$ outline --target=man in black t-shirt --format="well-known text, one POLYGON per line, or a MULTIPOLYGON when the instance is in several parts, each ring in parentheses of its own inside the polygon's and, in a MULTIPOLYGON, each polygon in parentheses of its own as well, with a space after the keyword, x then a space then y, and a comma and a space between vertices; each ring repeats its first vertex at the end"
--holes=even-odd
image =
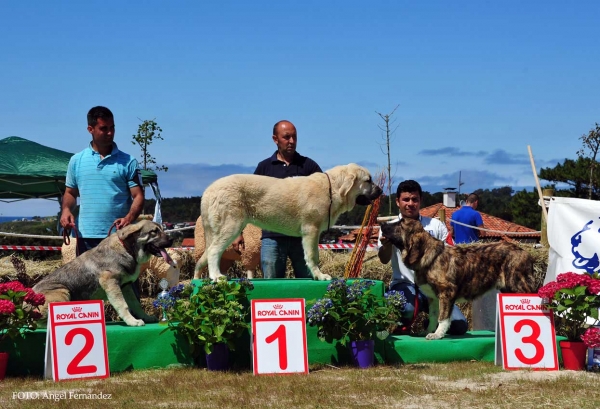
MULTIPOLYGON (((297 132, 295 126, 287 120, 283 120, 276 123, 273 128, 273 141, 277 145, 277 149, 272 156, 262 161, 258 164, 254 174, 268 176, 282 179, 290 177, 307 176, 322 171, 318 164, 311 159, 301 155, 296 151, 297 139, 297 132)), ((263 230, 261 241, 261 266, 264 278, 285 278, 287 258, 291 260, 296 278, 312 278, 305 261, 301 237, 292 237, 269 231, 263 230)), ((234 248, 239 251, 243 246, 243 236, 240 235, 233 244, 234 248)))

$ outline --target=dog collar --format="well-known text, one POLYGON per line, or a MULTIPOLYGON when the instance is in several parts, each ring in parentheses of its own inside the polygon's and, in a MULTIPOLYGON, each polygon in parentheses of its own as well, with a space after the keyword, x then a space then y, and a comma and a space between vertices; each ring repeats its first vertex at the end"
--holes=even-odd
POLYGON ((129 248, 122 239, 118 237, 119 241, 122 245, 128 254, 132 256, 132 258, 136 259, 135 255, 132 249, 129 248))

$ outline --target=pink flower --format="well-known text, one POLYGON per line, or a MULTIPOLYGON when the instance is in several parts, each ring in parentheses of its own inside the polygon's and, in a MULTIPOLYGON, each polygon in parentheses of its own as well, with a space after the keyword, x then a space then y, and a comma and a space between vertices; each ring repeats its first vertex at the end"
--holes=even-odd
POLYGON ((15 312, 15 306, 11 301, 7 300, 0 300, 0 315, 9 315, 15 312))
POLYGON ((581 337, 582 341, 585 343, 588 348, 595 348, 599 346, 600 346, 600 328, 596 327, 591 327, 586 330, 586 331, 581 337))

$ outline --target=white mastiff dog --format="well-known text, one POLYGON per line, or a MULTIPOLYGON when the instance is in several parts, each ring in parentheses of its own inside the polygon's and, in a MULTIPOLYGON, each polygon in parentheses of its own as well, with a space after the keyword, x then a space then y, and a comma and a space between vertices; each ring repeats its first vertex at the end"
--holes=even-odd
POLYGON ((334 167, 324 173, 316 173, 309 176, 281 179, 265 176, 245 174, 237 174, 218 179, 207 188, 202 197, 201 212, 206 244, 206 250, 197 263, 195 269, 195 278, 200 278, 201 270, 208 265, 209 276, 213 281, 222 276, 219 267, 221 256, 249 222, 263 229, 295 237, 301 237, 307 266, 316 280, 331 280, 330 276, 320 272, 318 265, 319 260, 318 243, 320 233, 335 223, 342 213, 352 210, 356 204, 367 205, 380 196, 383 190, 373 180, 368 170, 355 164, 334 167))

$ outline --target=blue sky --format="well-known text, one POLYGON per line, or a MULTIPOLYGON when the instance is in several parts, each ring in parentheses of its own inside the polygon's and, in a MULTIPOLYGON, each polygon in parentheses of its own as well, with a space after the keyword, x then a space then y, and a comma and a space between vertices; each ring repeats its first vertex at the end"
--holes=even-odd
MULTIPOLYGON (((381 119, 376 112, 389 113, 399 104, 393 117, 395 132, 391 143, 394 183, 409 178, 418 180, 431 193, 457 185, 461 171, 464 192, 509 185, 518 190, 535 186, 527 149, 531 145, 538 170, 576 156, 581 135, 588 132, 600 118, 598 96, 600 92, 597 17, 600 13, 600 1, 462 1, 221 1, 217 2, 109 1, 97 2, 52 1, 4 2, 0 5, 0 138, 18 136, 70 152, 82 150, 91 140, 86 130, 86 113, 93 105, 106 105, 114 112, 119 148, 139 157, 139 149, 130 143, 141 119, 155 119, 162 128, 165 141, 156 141, 149 149, 159 164, 169 166, 168 173, 159 172, 159 184, 164 197, 199 196, 214 179, 233 173, 252 173, 257 163, 275 150, 271 137, 273 123, 281 119, 291 120, 299 131, 298 151, 316 160, 323 169, 352 162, 362 164, 375 173, 386 167, 381 119)), ((59 211, 56 202, 30 200, 11 204, 0 203, 0 214, 14 216, 51 215, 59 211)))

